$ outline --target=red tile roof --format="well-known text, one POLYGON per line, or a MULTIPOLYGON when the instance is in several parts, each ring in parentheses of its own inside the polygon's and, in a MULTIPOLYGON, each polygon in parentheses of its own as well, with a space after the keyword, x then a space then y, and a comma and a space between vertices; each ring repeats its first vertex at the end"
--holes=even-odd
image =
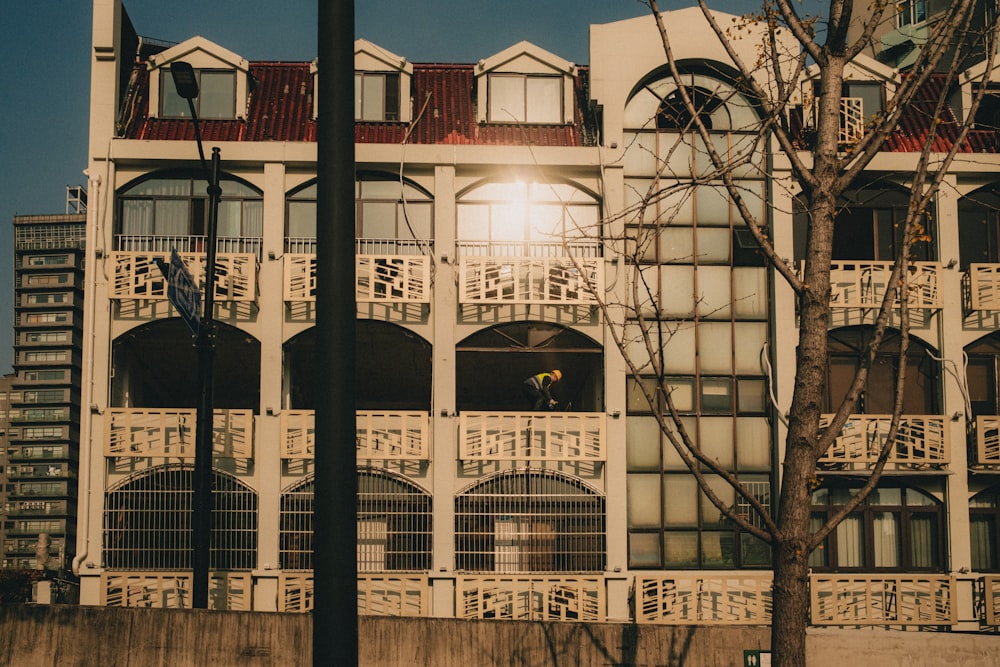
MULTIPOLYGON (((575 82, 574 123, 570 125, 485 124, 476 122, 476 89, 473 65, 415 64, 412 85, 413 113, 420 116, 415 124, 392 122, 356 122, 355 136, 358 143, 401 143, 412 128, 408 141, 415 144, 450 144, 568 146, 584 145, 586 137, 595 134, 585 130, 587 102, 587 68, 580 68, 575 82)), ((253 82, 245 120, 201 120, 202 138, 207 141, 276 141, 307 142, 316 140, 316 124, 311 115, 314 96, 313 80, 308 63, 257 62, 249 67, 253 82)), ((149 118, 149 75, 144 63, 138 63, 133 74, 135 80, 128 93, 125 108, 131 111, 123 121, 122 137, 143 140, 194 140, 193 125, 188 119, 149 118)))

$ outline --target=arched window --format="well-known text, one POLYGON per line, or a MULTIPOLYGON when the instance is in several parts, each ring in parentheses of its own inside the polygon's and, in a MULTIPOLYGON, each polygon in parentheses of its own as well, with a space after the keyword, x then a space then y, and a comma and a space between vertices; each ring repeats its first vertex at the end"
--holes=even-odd
MULTIPOLYGON (((810 566, 818 570, 833 571, 942 571, 944 567, 944 515, 942 503, 926 492, 884 479, 857 510, 842 521, 824 543, 810 555, 810 566)), ((813 529, 818 529, 822 522, 856 493, 861 483, 831 483, 816 490, 812 497, 813 529)))
POLYGON ((502 471, 477 482, 457 495, 455 510, 456 568, 462 572, 584 572, 605 570, 605 498, 580 481, 563 474, 547 470, 522 469, 502 471))
MULTIPOLYGON (((209 203, 206 181, 201 175, 193 177, 168 172, 158 174, 125 187, 118 193, 118 231, 116 248, 121 251, 194 252, 203 252, 209 216, 209 203)), ((220 183, 222 191, 217 220, 218 251, 222 252, 259 254, 263 231, 263 204, 261 191, 243 182, 224 177, 220 183)))
MULTIPOLYGON (((358 468, 357 542, 358 572, 404 572, 427 571, 431 568, 431 499, 428 493, 400 475, 374 468, 358 468)), ((312 569, 314 499, 315 483, 311 478, 282 493, 280 515, 280 562, 282 569, 312 569)))
MULTIPOLYGON (((845 395, 863 359, 865 347, 873 334, 869 327, 846 327, 833 330, 828 334, 829 373, 827 385, 827 411, 834 412, 845 395)), ((903 412, 908 414, 929 415, 938 413, 940 402, 940 364, 934 358, 933 352, 918 339, 910 337, 907 353, 907 368, 904 391, 903 412)), ((875 360, 870 369, 867 383, 855 412, 867 414, 889 414, 893 413, 894 389, 899 363, 900 338, 898 331, 888 330, 879 348, 875 360)))
POLYGON ((979 572, 995 572, 1000 571, 1000 552, 998 548, 1000 542, 1000 486, 994 486, 975 495, 969 503, 971 548, 971 565, 973 570, 979 572))
MULTIPOLYGON (((104 566, 110 569, 141 570, 180 570, 192 568, 192 530, 193 466, 173 464, 137 473, 111 489, 106 493, 104 519, 104 566)), ((257 547, 257 494, 237 479, 227 474, 216 471, 212 474, 214 507, 212 518, 210 567, 215 570, 248 570, 256 567, 257 547)))
POLYGON ((980 189, 958 200, 959 241, 960 245, 960 266, 962 270, 967 270, 971 264, 1000 262, 1000 184, 980 189))
MULTIPOLYGON (((433 238, 433 200, 429 193, 412 182, 404 180, 401 184, 399 177, 392 174, 361 172, 355 184, 356 206, 356 237, 358 241, 358 252, 362 254, 421 254, 433 238)), ((314 182, 290 192, 286 199, 286 252, 315 253, 317 211, 316 207, 317 186, 314 182)))
POLYGON ((521 255, 535 256, 564 254, 563 243, 568 241, 574 256, 597 256, 598 248, 600 212, 597 197, 569 183, 546 183, 518 180, 514 181, 493 181, 480 184, 462 193, 457 200, 457 237, 463 254, 500 256, 521 255))

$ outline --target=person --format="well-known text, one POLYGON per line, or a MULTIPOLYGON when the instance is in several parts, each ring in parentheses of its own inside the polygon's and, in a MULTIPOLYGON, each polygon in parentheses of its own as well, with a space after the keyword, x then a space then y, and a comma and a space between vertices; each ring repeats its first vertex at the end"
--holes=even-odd
POLYGON ((525 396, 534 411, 554 408, 558 402, 553 399, 550 391, 553 384, 559 382, 562 377, 562 372, 557 369, 551 371, 538 373, 526 379, 522 385, 525 396))

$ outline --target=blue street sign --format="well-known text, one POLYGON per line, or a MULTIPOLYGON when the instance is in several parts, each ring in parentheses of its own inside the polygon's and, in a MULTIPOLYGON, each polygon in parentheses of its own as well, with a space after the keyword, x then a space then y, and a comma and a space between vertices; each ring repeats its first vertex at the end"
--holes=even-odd
POLYGON ((169 266, 161 260, 157 260, 157 264, 167 279, 167 297, 194 335, 198 336, 201 316, 201 291, 182 260, 174 248, 172 251, 169 266))

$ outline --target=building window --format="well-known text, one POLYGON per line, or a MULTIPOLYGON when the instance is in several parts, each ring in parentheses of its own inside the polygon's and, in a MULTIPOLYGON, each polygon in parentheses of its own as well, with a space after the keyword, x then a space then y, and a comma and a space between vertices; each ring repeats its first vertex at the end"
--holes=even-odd
POLYGON ((896 23, 897 27, 901 27, 918 24, 924 22, 927 18, 927 4, 926 0, 903 0, 896 3, 896 23))
MULTIPOLYGON (((429 494, 401 476, 379 469, 365 468, 358 471, 357 542, 357 567, 359 572, 387 572, 428 571, 431 566, 431 499, 429 494)), ((280 562, 283 570, 312 569, 314 482, 309 480, 282 494, 280 521, 280 562)))
POLYGON ((1000 551, 998 553, 1000 521, 1000 487, 994 486, 975 495, 969 502, 970 512, 971 562, 973 570, 979 572, 995 572, 1000 571, 1000 551))
POLYGON ((357 71, 354 76, 355 84, 355 120, 366 121, 398 121, 400 117, 400 77, 399 73, 379 72, 363 72, 357 71))
MULTIPOLYGON (((398 178, 377 174, 360 174, 356 186, 356 234, 359 254, 420 254, 433 239, 433 200, 429 194, 414 184, 405 181, 401 186, 398 178)), ((286 252, 315 254, 316 218, 316 184, 311 184, 287 195, 286 252)))
POLYGON ((23 315, 25 324, 46 324, 67 323, 70 319, 70 314, 63 312, 39 312, 37 313, 28 313, 23 315))
POLYGON ((43 293, 39 294, 28 294, 26 298, 26 303, 30 305, 61 304, 69 302, 70 298, 70 295, 65 293, 43 293))
POLYGON ((57 362, 66 361, 68 358, 68 353, 65 351, 38 351, 36 352, 25 352, 23 358, 25 362, 57 362))
POLYGON ((65 265, 69 263, 69 259, 67 255, 34 255, 27 258, 27 266, 65 265))
POLYGON ((958 203, 958 217, 960 266, 962 270, 967 270, 971 264, 1000 264, 1000 187, 993 185, 976 191, 960 199, 958 203))
POLYGON ((70 282, 68 274, 35 274, 26 276, 25 283, 28 286, 46 286, 66 284, 70 282))
POLYGON ((605 498, 578 480, 553 470, 505 470, 478 482, 456 495, 455 511, 456 569, 473 572, 591 572, 605 570, 605 498))
MULTIPOLYGON (((855 511, 844 519, 823 543, 810 555, 809 566, 821 571, 939 571, 944 567, 943 554, 944 525, 942 503, 929 494, 911 487, 883 482, 855 511)), ((830 484, 813 492, 813 530, 817 529, 824 521, 857 492, 858 486, 830 484)))
POLYGON ((497 73, 488 75, 489 122, 504 122, 541 123, 555 124, 563 122, 563 97, 564 77, 558 76, 497 73))
POLYGON ((567 247, 574 256, 597 256, 600 233, 600 215, 599 202, 595 197, 571 184, 514 181, 510 182, 490 182, 477 186, 461 195, 457 205, 457 237, 465 254, 499 256, 564 255, 567 247))
MULTIPOLYGON (((138 473, 107 492, 104 513, 104 558, 106 567, 113 569, 140 570, 191 569, 191 541, 193 467, 185 465, 170 465, 138 473)), ((214 503, 210 567, 215 570, 247 570, 255 567, 257 547, 257 495, 239 481, 227 474, 215 472, 213 482, 214 503)))
MULTIPOLYGON (((173 249, 183 252, 203 252, 209 213, 209 202, 204 180, 187 178, 151 178, 123 190, 119 195, 118 250, 169 252, 173 249)), ((259 252, 263 228, 263 205, 261 193, 248 185, 232 180, 222 180, 222 193, 218 211, 218 249, 223 252, 259 252)))
POLYGON ((68 342, 69 338, 68 332, 29 332, 24 334, 24 341, 29 344, 44 343, 63 343, 68 342))
MULTIPOLYGON (((829 358, 827 388, 827 409, 830 413, 836 410, 852 383, 857 370, 863 362, 865 348, 872 334, 871 328, 849 327, 832 330, 828 335, 829 358)), ((918 340, 911 337, 907 351, 907 366, 903 402, 903 414, 930 415, 939 414, 940 398, 940 365, 935 359, 935 354, 918 340)), ((898 331, 889 328, 878 350, 875 360, 870 367, 867 381, 855 411, 864 414, 893 414, 894 389, 899 365, 900 338, 898 331)))
MULTIPOLYGON (((195 75, 198 80, 199 95, 193 101, 199 119, 234 119, 236 110, 236 73, 233 71, 207 70, 195 70, 195 75)), ((160 116, 164 118, 189 118, 191 114, 188 101, 178 95, 169 69, 162 69, 160 75, 160 116)))
MULTIPOLYGON (((900 189, 861 188, 847 193, 839 203, 834 225, 833 260, 867 260, 889 262, 894 261, 900 249, 906 225, 906 213, 909 202, 909 193, 900 189)), ((910 247, 910 259, 916 261, 933 261, 935 254, 934 244, 926 240, 933 237, 934 231, 931 219, 926 217, 922 222, 925 233, 924 237, 915 241, 910 247)), ((794 243, 796 260, 804 260, 809 217, 807 212, 798 206, 794 215, 794 243)))
POLYGON ((53 370, 51 371, 24 371, 23 374, 24 379, 29 382, 40 381, 57 381, 64 380, 66 376, 66 370, 53 370))

